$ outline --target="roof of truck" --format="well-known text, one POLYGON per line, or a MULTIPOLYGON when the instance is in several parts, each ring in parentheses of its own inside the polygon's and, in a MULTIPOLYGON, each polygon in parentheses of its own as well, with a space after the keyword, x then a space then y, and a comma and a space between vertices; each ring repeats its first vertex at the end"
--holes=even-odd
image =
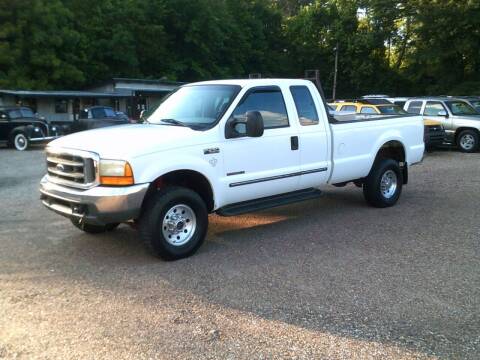
POLYGON ((300 85, 304 85, 312 82, 310 80, 298 79, 269 78, 263 78, 259 79, 233 79, 217 80, 205 81, 187 84, 186 86, 195 85, 238 85, 242 87, 254 85, 258 86, 279 85, 293 85, 297 84, 300 85))
POLYGON ((430 100, 437 101, 456 100, 466 100, 458 97, 442 96, 424 96, 422 97, 412 97, 407 100, 408 101, 415 101, 415 100, 419 101, 430 100))

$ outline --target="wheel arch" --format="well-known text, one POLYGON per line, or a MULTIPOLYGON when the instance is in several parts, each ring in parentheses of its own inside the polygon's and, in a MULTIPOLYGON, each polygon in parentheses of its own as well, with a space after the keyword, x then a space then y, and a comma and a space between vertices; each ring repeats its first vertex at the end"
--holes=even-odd
POLYGON ((454 137, 456 146, 458 143, 458 138, 461 133, 462 132, 466 130, 474 131, 480 138, 480 130, 476 128, 472 127, 465 126, 461 126, 455 130, 455 134, 454 137))
POLYGON ((198 171, 189 169, 180 169, 167 172, 159 176, 151 182, 143 201, 142 208, 151 196, 151 194, 170 185, 181 186, 193 190, 202 198, 206 205, 209 212, 213 212, 215 205, 215 199, 213 187, 207 176, 198 171))
POLYGON ((375 160, 376 161, 381 158, 388 158, 393 159, 401 163, 406 162, 406 153, 404 144, 398 140, 390 140, 382 144, 377 151, 376 155, 375 160))
POLYGON ((370 170, 370 172, 372 171, 379 160, 384 159, 391 159, 395 160, 399 163, 402 174, 403 184, 408 184, 408 169, 406 153, 404 144, 399 140, 394 139, 384 142, 377 151, 374 161, 370 170))

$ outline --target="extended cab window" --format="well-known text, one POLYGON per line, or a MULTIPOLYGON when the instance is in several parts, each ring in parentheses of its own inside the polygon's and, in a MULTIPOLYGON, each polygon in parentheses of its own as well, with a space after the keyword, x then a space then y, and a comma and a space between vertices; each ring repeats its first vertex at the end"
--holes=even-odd
POLYGON ((420 114, 422 106, 422 101, 414 101, 410 102, 407 108, 407 112, 409 113, 420 114))
POLYGON ((365 106, 364 105, 361 109, 360 113, 367 114, 375 114, 377 113, 373 107, 365 106))
POLYGON ((283 96, 279 88, 269 88, 267 89, 263 89, 255 90, 246 96, 233 112, 233 116, 236 118, 246 118, 246 113, 250 111, 259 111, 263 118, 264 124, 264 128, 268 129, 284 127, 288 127, 289 124, 286 107, 284 101, 283 96))
POLYGON ((309 90, 306 86, 291 86, 290 89, 296 108, 299 119, 301 125, 306 126, 311 125, 315 125, 319 123, 319 119, 313 99, 309 90))
POLYGON ((436 102, 428 101, 425 107, 425 109, 423 115, 432 116, 438 116, 439 113, 446 110, 445 109, 441 102, 436 102))

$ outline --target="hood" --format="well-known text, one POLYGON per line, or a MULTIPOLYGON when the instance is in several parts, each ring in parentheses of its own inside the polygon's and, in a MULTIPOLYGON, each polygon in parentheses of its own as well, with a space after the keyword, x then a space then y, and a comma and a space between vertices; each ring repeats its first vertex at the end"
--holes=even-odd
POLYGON ((164 125, 142 124, 133 125, 130 124, 126 125, 114 126, 80 132, 65 136, 55 140, 49 143, 48 147, 58 147, 88 151, 98 153, 102 158, 119 159, 127 159, 155 152, 167 150, 177 147, 181 147, 195 145, 204 142, 208 135, 203 131, 196 131, 187 127, 164 125))

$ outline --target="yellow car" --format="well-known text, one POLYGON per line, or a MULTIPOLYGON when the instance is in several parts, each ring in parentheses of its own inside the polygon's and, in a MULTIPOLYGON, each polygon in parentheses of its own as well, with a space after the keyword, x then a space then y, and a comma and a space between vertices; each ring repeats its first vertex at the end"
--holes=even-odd
MULTIPOLYGON (((336 111, 341 112, 354 112, 369 115, 407 115, 408 113, 398 106, 389 102, 375 99, 375 100, 342 101, 327 104, 336 111)), ((445 142, 445 131, 440 121, 429 119, 424 119, 424 139, 426 150, 430 151, 445 142)))
POLYGON ((354 112, 363 114, 378 115, 404 115, 409 114, 397 105, 388 102, 378 101, 378 104, 372 104, 369 100, 359 101, 352 102, 340 102, 330 103, 329 105, 333 107, 336 111, 343 112, 354 112))

